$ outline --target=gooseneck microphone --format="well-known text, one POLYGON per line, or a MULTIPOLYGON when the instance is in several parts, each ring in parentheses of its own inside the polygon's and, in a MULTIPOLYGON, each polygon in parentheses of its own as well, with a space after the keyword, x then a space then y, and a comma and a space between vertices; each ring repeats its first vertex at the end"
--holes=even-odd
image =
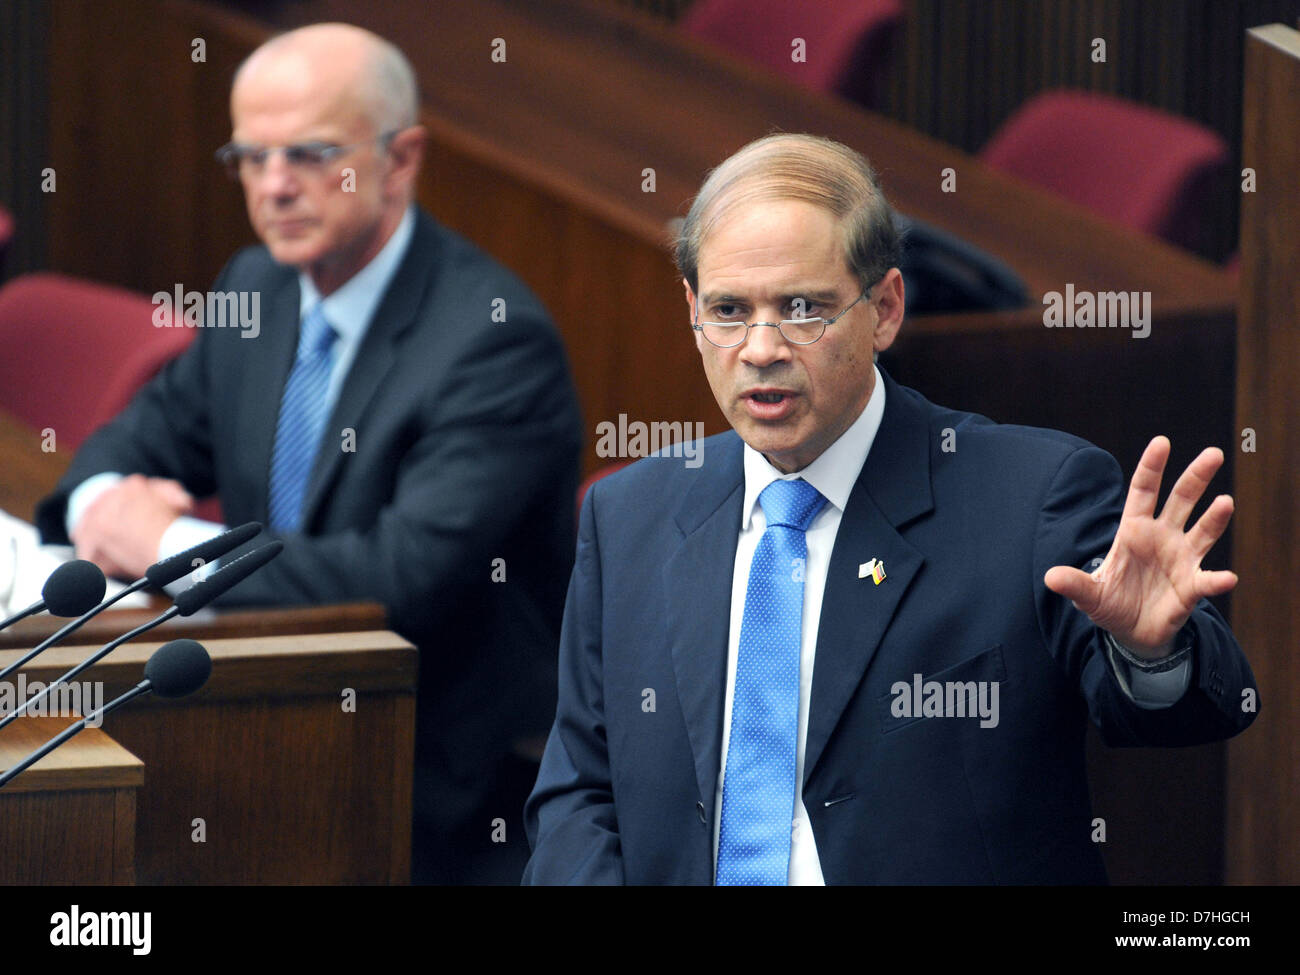
POLYGON ((220 568, 210 576, 185 590, 176 597, 173 609, 176 614, 186 617, 193 614, 252 574, 281 553, 284 547, 283 541, 275 540, 263 545, 220 568))
POLYGON ((283 542, 276 540, 263 545, 220 568, 206 579, 195 584, 177 596, 173 606, 160 615, 110 642, 78 665, 52 681, 0 721, 0 729, 27 712, 30 707, 50 694, 61 684, 72 679, 96 663, 119 646, 152 629, 174 616, 190 616, 252 574, 278 555, 283 548, 283 542))
POLYGON ((0 631, 24 618, 47 610, 53 615, 63 617, 74 617, 85 613, 103 599, 106 583, 103 573, 95 564, 84 560, 73 560, 59 565, 47 579, 42 589, 42 599, 0 623, 0 631))
POLYGON ((146 584, 161 589, 196 569, 196 561, 201 566, 217 559, 257 536, 263 529, 259 522, 248 522, 204 541, 184 551, 156 563, 145 570, 145 576, 132 585, 136 588, 146 584))
MULTIPOLYGON (((161 589, 194 570, 196 561, 201 566, 217 559, 257 536, 263 530, 259 522, 250 522, 220 534, 155 564, 146 569, 143 577, 87 611, 77 610, 83 615, 67 624, 0 672, 0 681, 25 665, 43 651, 65 639, 92 618, 110 607, 125 596, 149 585, 161 589)), ((78 564, 72 561, 59 569, 78 564)), ((96 600, 103 598, 102 587, 96 600)))
POLYGON ((101 723, 104 716, 138 696, 152 692, 163 698, 179 698, 195 692, 207 681, 212 669, 210 656, 202 645, 191 639, 178 639, 165 644, 152 654, 144 669, 144 679, 127 692, 71 725, 0 776, 0 788, 89 725, 101 723))

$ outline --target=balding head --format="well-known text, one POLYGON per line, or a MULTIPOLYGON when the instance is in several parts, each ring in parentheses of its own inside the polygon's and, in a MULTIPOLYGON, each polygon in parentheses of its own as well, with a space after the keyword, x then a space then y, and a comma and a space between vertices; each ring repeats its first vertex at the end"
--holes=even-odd
POLYGON ((859 152, 833 140, 806 134, 775 134, 748 143, 711 172, 691 205, 676 244, 675 257, 680 271, 693 289, 698 288, 697 271, 701 246, 715 227, 732 214, 758 202, 776 200, 800 201, 822 208, 836 218, 842 230, 846 263, 864 287, 873 284, 901 260, 901 247, 888 205, 871 165, 859 152))

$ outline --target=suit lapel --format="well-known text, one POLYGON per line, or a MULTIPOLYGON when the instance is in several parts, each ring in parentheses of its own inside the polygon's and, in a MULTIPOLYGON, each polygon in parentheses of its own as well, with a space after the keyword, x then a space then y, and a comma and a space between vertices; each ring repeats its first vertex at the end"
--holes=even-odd
POLYGON ((848 703, 855 693, 904 595, 924 563, 924 556, 902 537, 897 529, 933 509, 929 464, 930 434, 927 417, 913 396, 885 376, 886 406, 884 417, 842 517, 828 569, 818 635, 805 755, 804 782, 811 775, 848 703), (883 560, 887 576, 878 586, 869 578, 858 578, 858 566, 874 557, 883 560))
POLYGON ((724 435, 712 452, 721 456, 707 462, 676 513, 676 522, 683 535, 679 548, 661 570, 667 607, 666 624, 678 695, 687 727, 701 798, 711 813, 719 770, 732 582, 744 490, 741 440, 733 434, 724 435))
POLYGON ((328 488, 345 460, 341 446, 341 431, 347 427, 358 430, 364 413, 396 360, 395 341, 417 318, 438 259, 438 242, 431 221, 420 212, 408 248, 361 341, 324 432, 308 483, 302 509, 302 525, 310 525, 326 497, 328 488))

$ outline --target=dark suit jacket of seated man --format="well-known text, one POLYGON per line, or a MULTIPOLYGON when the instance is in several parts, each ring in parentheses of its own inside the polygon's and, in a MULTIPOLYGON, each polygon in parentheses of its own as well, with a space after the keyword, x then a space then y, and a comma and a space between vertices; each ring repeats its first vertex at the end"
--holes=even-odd
MULTIPOLYGON (((264 607, 371 599, 385 604, 392 628, 421 647, 417 752, 417 827, 461 823, 477 806, 511 740, 546 727, 554 694, 554 659, 564 587, 571 558, 580 419, 562 345, 544 309, 513 275, 421 212, 410 246, 340 392, 307 492, 302 531, 283 536, 283 554, 222 598, 219 606, 264 607), (492 322, 492 302, 505 300, 507 322, 492 322), (345 431, 355 431, 354 450, 341 450, 345 431), (494 560, 500 558, 505 581, 493 582, 494 560)), ((237 329, 200 329, 193 345, 139 393, 120 416, 85 441, 57 488, 39 507, 38 524, 46 542, 67 542, 63 513, 69 491, 104 470, 179 479, 196 497, 219 496, 227 525, 267 519, 268 471, 281 393, 297 341, 298 276, 257 247, 236 254, 213 288, 261 293, 262 335, 246 341, 237 329)), ((489 843, 490 819, 483 819, 480 839, 489 843)))
POLYGON ((68 495, 88 478, 106 472, 174 479, 196 498, 217 495, 228 525, 258 520, 284 542, 283 554, 222 598, 220 605, 251 607, 375 600, 386 606, 390 626, 419 646, 413 871, 416 880, 462 881, 476 856, 500 852, 492 841, 493 819, 506 817, 519 870, 525 854, 518 819, 523 789, 489 804, 517 739, 542 733, 553 716, 556 649, 564 586, 572 562, 580 416, 562 342, 544 307, 513 273, 409 203, 423 130, 414 124, 415 85, 406 65, 407 103, 395 133, 383 131, 365 94, 375 63, 402 72, 401 53, 359 29, 325 24, 281 35, 254 53, 236 78, 233 111, 236 135, 252 146, 232 150, 256 230, 268 244, 240 251, 222 272, 213 290, 257 294, 262 318, 256 338, 237 328, 200 327, 194 343, 141 391, 120 415, 88 439, 36 519, 45 541, 65 543, 68 495), (380 294, 348 295, 349 308, 374 301, 368 321, 352 321, 360 340, 341 380, 305 487, 298 530, 277 530, 269 516, 271 475, 283 394, 294 363, 308 286, 300 257, 330 261, 377 211, 400 218, 377 256, 327 293, 323 307, 381 264, 393 269, 380 294), (326 138, 345 145, 325 166, 259 148, 326 138), (338 178, 341 166, 353 167, 353 187, 338 178), (311 206, 313 220, 295 222, 311 206))
MULTIPOLYGON (((701 465, 665 455, 645 459, 595 485, 584 502, 562 633, 557 714, 525 817, 534 851, 524 877, 531 883, 720 883, 730 753, 738 749, 731 691, 744 660, 751 615, 738 544, 761 511, 754 487, 798 474, 829 500, 808 525, 805 593, 799 709, 799 771, 793 807, 776 802, 771 833, 790 859, 762 883, 1104 883, 1083 761, 1085 721, 1092 719, 1110 745, 1190 745, 1232 736, 1252 721, 1257 705, 1251 668, 1219 613, 1202 597, 1149 628, 1112 624, 1130 643, 1118 645, 1073 600, 1105 620, 1110 610, 1095 593, 1140 561, 1137 540, 1207 549, 1226 523, 1230 503, 1218 498, 1190 534, 1150 517, 1169 442, 1149 445, 1126 505, 1120 468, 1107 453, 1063 432, 1012 426, 934 405, 872 366, 871 349, 890 345, 903 313, 895 239, 873 271, 850 274, 821 201, 837 195, 819 184, 804 203, 805 173, 837 168, 858 197, 883 199, 865 161, 842 146, 805 136, 773 136, 745 147, 711 175, 688 217, 679 252, 694 322, 796 319, 789 306, 819 288, 836 311, 866 284, 865 294, 816 340, 757 324, 731 349, 697 339, 716 397, 738 431, 703 440, 701 465), (824 395, 856 354, 852 383, 838 387, 868 397, 862 407, 824 395), (683 255, 692 230, 719 212, 695 257, 683 255), (847 426, 827 445, 826 419, 838 410, 847 426), (819 621, 809 647, 810 614, 819 621)), ((1207 450, 1180 479, 1165 510, 1193 503, 1223 457, 1207 450)), ((1236 580, 1179 563, 1175 568, 1205 595, 1236 580)), ((727 869, 761 852, 733 847, 727 869)), ((766 729, 759 754, 785 746, 766 729)))

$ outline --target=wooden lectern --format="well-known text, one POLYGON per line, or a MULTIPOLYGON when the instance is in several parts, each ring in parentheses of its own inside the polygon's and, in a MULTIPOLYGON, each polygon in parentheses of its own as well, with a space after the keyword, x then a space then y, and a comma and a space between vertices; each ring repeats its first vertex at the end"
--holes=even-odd
MULTIPOLYGON (((0 794, 0 884, 129 884, 134 882, 137 792, 144 778, 144 764, 99 728, 88 728, 7 784, 0 794)), ((23 717, 0 730, 0 769, 9 769, 76 720, 58 717, 23 717)))
MULTIPOLYGON (((0 847, 10 865, 31 850, 30 863, 53 863, 18 874, 0 872, 0 880, 34 882, 45 878, 74 883, 130 882, 130 838, 133 829, 135 882, 203 884, 402 883, 409 881, 417 650, 394 633, 373 631, 206 640, 214 670, 203 690, 177 701, 144 696, 108 716, 101 732, 86 731, 0 791, 0 847), (112 746, 116 767, 75 777, 59 766, 88 751, 112 746), (139 787, 142 761, 144 777, 133 819, 125 797, 83 791, 139 787), (47 833, 57 828, 67 855, 52 861, 47 833), (94 869, 77 871, 79 855, 94 869)), ((140 681, 144 665, 159 643, 126 644, 77 679, 103 682, 103 700, 111 700, 140 681)), ((55 647, 24 671, 27 681, 50 681, 86 657, 95 647, 55 647)), ((55 727, 25 730, 22 742, 0 739, 0 764, 11 751, 10 764, 66 725, 64 718, 55 727)), ((7 663, 17 651, 3 651, 0 664, 7 663)))

